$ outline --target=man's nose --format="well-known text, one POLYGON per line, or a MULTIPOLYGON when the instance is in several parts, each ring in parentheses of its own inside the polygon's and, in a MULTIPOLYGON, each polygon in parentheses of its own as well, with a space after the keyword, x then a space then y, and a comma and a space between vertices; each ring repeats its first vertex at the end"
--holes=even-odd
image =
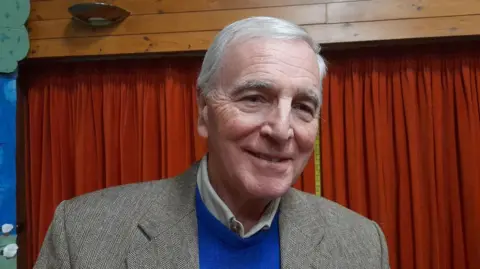
POLYGON ((263 135, 267 135, 279 143, 284 143, 288 141, 293 138, 294 134, 291 124, 291 118, 290 114, 291 112, 291 105, 289 100, 283 100, 271 111, 261 131, 263 135))

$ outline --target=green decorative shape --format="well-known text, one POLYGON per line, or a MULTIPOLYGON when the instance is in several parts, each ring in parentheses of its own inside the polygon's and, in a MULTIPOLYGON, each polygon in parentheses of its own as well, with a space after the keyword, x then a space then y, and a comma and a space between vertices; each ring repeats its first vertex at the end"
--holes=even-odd
POLYGON ((28 33, 25 24, 28 18, 30 11, 30 0, 0 0, 0 73, 12 73, 17 67, 18 62, 27 56, 29 48, 29 42, 28 33))

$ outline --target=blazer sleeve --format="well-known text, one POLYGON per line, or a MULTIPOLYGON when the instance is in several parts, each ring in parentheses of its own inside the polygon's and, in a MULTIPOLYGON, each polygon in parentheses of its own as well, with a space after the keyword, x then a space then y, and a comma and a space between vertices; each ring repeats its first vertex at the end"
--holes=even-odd
POLYGON ((379 236, 380 250, 381 257, 380 258, 380 268, 384 269, 388 269, 390 268, 389 261, 388 249, 385 236, 382 230, 376 222, 373 222, 379 236))
POLYGON ((48 269, 52 268, 59 269, 71 269, 70 258, 68 240, 65 223, 65 213, 66 201, 63 201, 57 208, 54 215, 54 218, 47 232, 36 263, 34 269, 48 269))

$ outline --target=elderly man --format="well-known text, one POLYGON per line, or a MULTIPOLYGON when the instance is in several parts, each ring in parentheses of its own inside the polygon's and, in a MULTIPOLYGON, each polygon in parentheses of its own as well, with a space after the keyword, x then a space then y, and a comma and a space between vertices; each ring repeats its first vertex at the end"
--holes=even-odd
POLYGON ((254 17, 233 23, 220 32, 207 52, 198 79, 199 133, 208 139, 208 154, 183 174, 171 179, 112 188, 85 195, 60 204, 45 240, 35 268, 228 268, 369 268, 388 268, 388 254, 384 236, 377 224, 335 203, 292 189, 292 185, 302 172, 312 152, 318 127, 321 102, 321 83, 326 71, 325 63, 318 53, 319 48, 305 31, 296 25, 279 19, 263 17, 254 17))

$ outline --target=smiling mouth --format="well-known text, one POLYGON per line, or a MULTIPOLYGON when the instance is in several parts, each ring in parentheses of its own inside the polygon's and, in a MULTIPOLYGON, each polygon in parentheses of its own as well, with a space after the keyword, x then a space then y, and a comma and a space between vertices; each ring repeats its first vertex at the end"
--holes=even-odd
POLYGON ((280 163, 285 162, 290 160, 292 159, 288 158, 275 157, 260 153, 246 150, 246 152, 255 157, 262 160, 269 161, 267 162, 280 163))

